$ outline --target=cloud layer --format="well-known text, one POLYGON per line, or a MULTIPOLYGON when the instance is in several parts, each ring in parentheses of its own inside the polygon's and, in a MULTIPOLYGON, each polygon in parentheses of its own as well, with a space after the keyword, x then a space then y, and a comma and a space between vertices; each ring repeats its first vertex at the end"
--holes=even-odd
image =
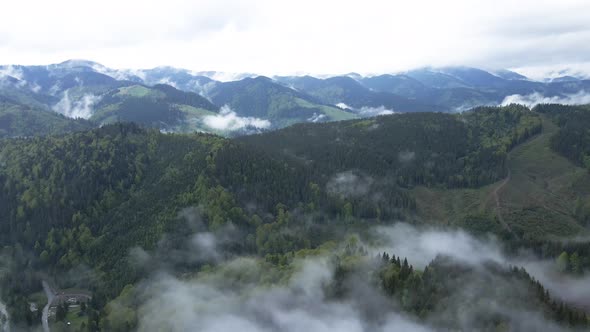
POLYGON ((579 91, 578 93, 561 96, 554 96, 548 97, 541 94, 537 92, 530 94, 526 95, 522 95, 516 94, 505 97, 501 104, 503 106, 511 104, 521 104, 531 108, 539 104, 564 104, 573 105, 590 104, 590 92, 584 91, 579 91))
POLYGON ((57 104, 53 106, 53 110, 67 117, 74 118, 80 118, 87 119, 91 117, 93 113, 93 107, 101 98, 92 94, 85 94, 78 100, 72 100, 69 95, 69 91, 66 90, 64 93, 62 98, 57 104))
MULTIPOLYGON (((408 259, 417 268, 422 269, 438 255, 444 255, 475 270, 470 277, 451 287, 454 292, 448 295, 445 305, 437 308, 420 322, 402 312, 396 302, 374 287, 365 275, 350 275, 345 283, 350 294, 342 299, 331 299, 326 290, 335 273, 334 261, 325 256, 310 256, 293 261, 293 272, 286 280, 257 258, 239 257, 221 263, 217 269, 201 273, 195 278, 182 278, 160 270, 140 285, 138 291, 141 301, 138 313, 140 330, 199 331, 229 331, 238 330, 246 332, 297 331, 336 331, 353 332, 376 331, 435 331, 443 322, 454 321, 464 330, 472 330, 477 324, 478 314, 499 315, 509 320, 512 328, 521 331, 563 331, 562 327, 545 320, 542 313, 527 309, 525 287, 514 280, 486 272, 487 264, 491 262, 506 266, 510 265, 525 266, 538 279, 545 283, 553 296, 560 295, 567 300, 587 298, 588 279, 552 280, 544 276, 553 270, 551 263, 524 256, 508 258, 493 238, 478 239, 462 231, 423 229, 400 223, 393 226, 373 228, 375 245, 368 246, 373 255, 385 251, 408 259), (519 305, 512 303, 512 307, 506 308, 505 292, 515 292, 523 302, 519 305), (484 301, 477 298, 480 294, 489 294, 484 301), (562 284, 571 282, 571 293, 562 284), (490 287, 496 290, 490 293, 490 287)), ((223 250, 216 245, 219 235, 198 230, 195 236, 190 237, 189 243, 199 242, 205 252, 218 252, 208 258, 219 262, 223 250)), ((200 255, 198 250, 191 249, 190 253, 200 255)), ((450 286, 456 281, 448 280, 450 286)), ((196 213, 187 213, 192 218, 196 213)))
POLYGON ((250 128, 259 129, 266 129, 271 126, 271 122, 267 120, 253 117, 241 117, 228 106, 226 105, 220 109, 219 115, 209 115, 204 117, 203 120, 204 124, 213 129, 223 131, 233 131, 250 128))
MULTIPOLYGON (((333 268, 328 260, 320 258, 300 261, 298 270, 289 280, 286 285, 269 287, 259 287, 254 284, 248 285, 247 274, 265 274, 254 260, 241 258, 229 263, 224 272, 228 275, 244 273, 245 279, 233 279, 219 275, 209 278, 205 277, 192 281, 183 281, 166 274, 157 275, 145 288, 147 300, 140 309, 139 330, 151 331, 158 330, 181 331, 197 330, 206 332, 221 331, 265 332, 278 331, 312 331, 316 332, 331 331, 355 332, 372 331, 397 331, 424 332, 432 330, 394 311, 383 313, 383 321, 372 326, 357 308, 359 304, 354 301, 326 301, 324 290, 326 285, 332 278, 333 268), (239 288, 228 286, 236 283, 241 284, 239 288)), ((387 306, 391 304, 374 290, 364 300, 387 306)))
POLYGON ((0 77, 6 76, 10 76, 19 80, 23 80, 23 74, 21 70, 11 65, 10 65, 0 68, 0 77))
POLYGON ((154 1, 142 5, 142 10, 137 12, 137 3, 106 0, 99 6, 68 0, 45 2, 25 0, 5 4, 0 19, 0 51, 2 63, 36 64, 57 62, 69 58, 90 58, 115 68, 152 67, 165 64, 197 70, 216 70, 228 72, 254 72, 267 75, 301 72, 316 74, 333 74, 354 71, 364 73, 389 72, 425 66, 465 65, 498 68, 548 67, 552 66, 590 68, 590 44, 586 42, 590 37, 589 2, 582 0, 544 1, 524 0, 516 2, 508 0, 481 1, 457 0, 446 1, 420 0, 410 2, 370 0, 363 2, 316 1, 304 0, 291 3, 262 0, 246 2, 236 0, 204 1, 172 0, 164 2, 154 1), (13 14, 27 12, 27 21, 13 14), (126 19, 133 16, 133 22, 126 19))
POLYGON ((336 104, 335 106, 344 110, 348 110, 356 113, 362 117, 370 117, 382 115, 388 115, 397 113, 392 109, 388 109, 384 106, 372 107, 364 106, 359 109, 355 109, 351 107, 346 104, 341 102, 336 104))
POLYGON ((391 227, 381 227, 374 229, 375 235, 382 239, 383 244, 376 252, 391 252, 403 257, 407 257, 419 268, 426 266, 439 254, 451 257, 457 261, 473 266, 478 266, 486 262, 494 262, 500 264, 526 267, 527 271, 543 284, 549 290, 553 296, 590 309, 590 274, 583 277, 577 277, 565 276, 557 271, 556 266, 553 261, 541 260, 531 254, 523 253, 516 257, 510 257, 502 252, 500 244, 495 238, 481 239, 476 238, 461 230, 453 231, 448 230, 420 229, 401 222, 391 227))
POLYGON ((361 107, 357 112, 360 116, 367 117, 377 116, 382 115, 388 115, 396 113, 393 110, 385 108, 385 106, 373 107, 368 107, 364 106, 366 107, 361 107))

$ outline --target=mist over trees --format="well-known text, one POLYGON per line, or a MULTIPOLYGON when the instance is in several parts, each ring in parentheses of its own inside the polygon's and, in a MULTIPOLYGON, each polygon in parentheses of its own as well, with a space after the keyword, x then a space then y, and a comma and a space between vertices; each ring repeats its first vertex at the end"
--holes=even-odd
MULTIPOLYGON (((321 124, 299 124, 277 131, 232 139, 206 134, 167 134, 131 123, 108 124, 100 128, 61 135, 0 139, 0 242, 2 246, 0 297, 7 305, 14 328, 25 330, 40 324, 40 309, 34 314, 28 306, 42 290, 41 281, 49 278, 57 289, 82 289, 93 293, 75 328, 85 331, 186 330, 198 326, 204 331, 240 327, 254 331, 347 329, 351 331, 464 329, 468 330, 582 330, 588 327, 587 306, 551 280, 544 282, 537 276, 555 272, 586 284, 590 253, 586 234, 561 240, 533 232, 534 225, 518 234, 505 228, 493 203, 493 188, 510 176, 509 153, 544 133, 548 121, 555 121, 558 128, 547 149, 585 168, 584 107, 561 112, 558 105, 541 105, 533 110, 513 104, 505 107, 481 107, 459 114, 429 113, 398 114, 321 124), (457 223, 432 225, 422 217, 421 190, 440 195, 482 196, 482 208, 474 205, 468 215, 452 212, 457 223), (374 233, 397 234, 385 239, 374 233), (574 148, 563 142, 580 141, 574 148), (465 233, 448 233, 464 227, 465 233)), ((587 225, 588 192, 573 186, 577 193, 570 214, 580 228, 587 225)), ((64 322, 73 314, 61 306, 55 316, 64 322)), ((455 201, 448 210, 460 210, 455 201)))

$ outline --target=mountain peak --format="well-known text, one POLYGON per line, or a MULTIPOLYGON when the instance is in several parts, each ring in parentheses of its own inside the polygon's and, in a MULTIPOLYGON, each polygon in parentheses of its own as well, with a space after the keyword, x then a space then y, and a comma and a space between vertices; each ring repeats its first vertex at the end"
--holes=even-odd
POLYGON ((491 72, 495 75, 501 78, 509 80, 527 80, 529 79, 525 76, 518 73, 517 72, 505 69, 502 69, 491 72))

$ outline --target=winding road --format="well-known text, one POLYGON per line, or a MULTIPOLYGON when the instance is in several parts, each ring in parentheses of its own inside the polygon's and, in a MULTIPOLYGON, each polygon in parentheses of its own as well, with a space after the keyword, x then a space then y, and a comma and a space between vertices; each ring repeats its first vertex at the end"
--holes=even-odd
POLYGON ((502 226, 513 235, 515 235, 511 228, 505 221, 502 214, 501 209, 501 203, 499 193, 511 179, 511 171, 509 167, 508 170, 508 174, 506 178, 493 190, 492 194, 493 194, 496 206, 496 211, 498 219, 502 226))
POLYGON ((52 302, 55 297, 55 294, 46 281, 42 281, 43 288, 47 298, 47 303, 43 309, 42 316, 42 321, 43 331, 45 332, 49 332, 50 330, 48 322, 49 310, 49 308, 52 302))
POLYGON ((512 171, 510 167, 510 163, 511 157, 515 150, 520 148, 526 144, 530 144, 535 141, 540 139, 547 134, 545 130, 545 121, 541 118, 542 131, 538 134, 524 142, 520 143, 516 148, 509 151, 507 155, 506 162, 508 173, 507 177, 493 190, 491 194, 494 198, 496 211, 497 216, 500 223, 506 230, 514 236, 517 237, 516 233, 514 233, 509 224, 505 222, 502 214, 501 207, 501 200, 500 196, 501 192, 506 185, 510 182, 512 175, 512 171))

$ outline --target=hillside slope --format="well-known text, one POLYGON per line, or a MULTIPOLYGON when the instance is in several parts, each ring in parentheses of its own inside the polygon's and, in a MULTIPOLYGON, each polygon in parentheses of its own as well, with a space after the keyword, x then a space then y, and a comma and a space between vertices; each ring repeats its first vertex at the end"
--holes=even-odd
MULTIPOLYGON (((580 274, 590 267, 590 249, 585 243, 573 244, 553 240, 557 237, 588 234, 584 222, 575 211, 575 198, 588 198, 588 172, 552 150, 551 141, 560 130, 546 115, 515 105, 501 108, 485 107, 461 114, 411 113, 329 123, 301 124, 275 131, 231 140, 208 134, 166 134, 132 124, 109 124, 93 130, 56 136, 0 140, 0 243, 4 257, 10 257, 9 269, 0 278, 0 294, 10 308, 11 321, 34 325, 28 302, 37 302, 42 280, 49 279, 62 289, 81 288, 93 293, 88 312, 79 316, 91 330, 128 330, 137 326, 140 307, 151 299, 142 292, 153 276, 157 283, 163 270, 184 282, 226 282, 239 288, 244 283, 264 292, 266 285, 288 281, 303 257, 326 254, 334 269, 316 290, 328 300, 349 299, 349 281, 360 280, 377 282, 376 293, 400 303, 403 312, 421 319, 436 318, 460 288, 452 280, 474 281, 481 298, 538 311, 553 322, 584 326, 588 321, 584 315, 555 301, 523 270, 485 264, 475 268, 446 262, 440 257, 415 269, 397 259, 376 263, 355 235, 372 245, 378 245, 369 233, 401 220, 416 224, 456 227, 485 238, 490 233, 499 236, 506 250, 535 250, 542 259, 554 259, 563 252, 573 256, 570 270, 580 274), (506 296, 495 297, 489 290, 502 290, 506 296), (478 274, 481 266, 491 273, 478 274), (488 287, 491 279, 500 287, 488 287)), ((509 314, 477 310, 483 326, 520 326, 509 314)), ((137 85, 124 93, 160 98, 166 93, 137 85)), ((453 328, 461 325, 460 316, 451 313, 447 321, 436 323, 453 328)), ((460 300, 476 309, 480 299, 460 300)), ((465 239, 468 235, 460 231, 452 239, 465 239)), ((465 257, 477 254, 470 246, 465 257)))
MULTIPOLYGON (((443 112, 449 110, 445 107, 437 107, 426 101, 425 94, 420 94, 421 91, 414 92, 422 98, 416 99, 412 90, 422 90, 411 83, 409 80, 393 82, 389 81, 386 83, 395 85, 400 82, 403 87, 404 91, 412 95, 411 99, 392 93, 397 91, 397 89, 386 89, 374 91, 364 86, 353 78, 347 77, 332 77, 324 79, 320 79, 308 76, 302 77, 288 77, 276 78, 281 82, 290 87, 314 97, 324 103, 332 105, 343 105, 361 114, 368 113, 370 109, 379 109, 400 112, 423 112, 436 111, 443 112)), ((369 115, 380 115, 378 113, 369 115)))
POLYGON ((272 128, 279 128, 301 122, 319 122, 343 120, 357 118, 356 114, 348 112, 336 107, 324 104, 304 94, 278 84, 263 76, 255 78, 247 78, 239 81, 217 84, 210 93, 212 102, 219 106, 227 105, 240 116, 270 120, 272 128))
POLYGON ((116 122, 132 122, 169 131, 181 132, 204 131, 212 131, 203 122, 204 116, 215 116, 219 109, 203 97, 194 93, 181 91, 167 85, 156 85, 152 87, 141 85, 133 85, 113 90, 101 96, 100 101, 96 104, 94 113, 90 119, 101 124, 116 122))
POLYGON ((22 137, 39 136, 53 134, 59 134, 90 129, 92 124, 83 120, 74 120, 48 110, 35 108, 19 104, 14 101, 0 96, 0 138, 15 137, 22 137))
POLYGON ((551 149, 550 141, 558 131, 557 126, 545 116, 541 116, 543 123, 543 131, 510 151, 506 164, 510 177, 478 189, 459 189, 443 190, 421 187, 412 190, 417 202, 418 217, 429 223, 455 224, 462 227, 472 228, 479 232, 492 231, 502 233, 508 238, 516 237, 521 239, 560 238, 587 232, 582 221, 575 213, 577 200, 586 201, 590 196, 590 174, 585 170, 575 165, 551 149), (499 213, 514 234, 508 234, 501 223, 499 213), (499 212, 494 197, 495 190, 499 199, 499 212))

